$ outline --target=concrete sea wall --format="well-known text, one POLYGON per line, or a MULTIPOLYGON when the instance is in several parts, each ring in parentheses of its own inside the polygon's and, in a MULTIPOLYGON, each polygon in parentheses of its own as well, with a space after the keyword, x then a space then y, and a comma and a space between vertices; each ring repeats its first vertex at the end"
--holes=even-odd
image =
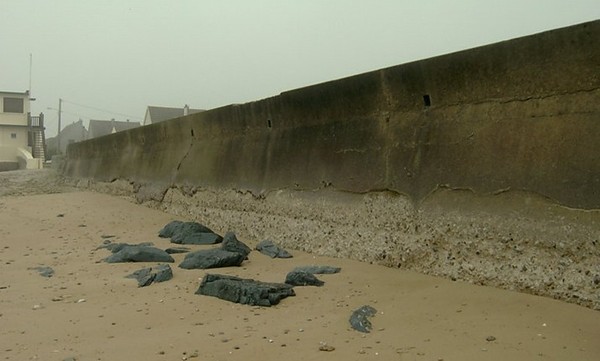
POLYGON ((271 98, 240 105, 232 105, 71 145, 61 170, 71 184, 117 194, 134 196, 137 202, 169 212, 183 218, 197 220, 222 233, 233 229, 249 245, 268 238, 286 247, 331 256, 344 257, 466 281, 544 295, 600 309, 600 97, 600 20, 385 69, 286 92, 271 98))
POLYGON ((250 190, 257 193, 279 189, 311 189, 326 187, 361 193, 373 190, 388 190, 407 195, 417 202, 439 187, 469 189, 483 194, 513 190, 533 192, 573 208, 600 208, 600 47, 596 46, 600 33, 600 21, 588 23, 406 64, 282 93, 278 96, 241 105, 233 105, 69 146, 64 173, 70 176, 106 180, 122 178, 141 183, 186 184, 250 190))

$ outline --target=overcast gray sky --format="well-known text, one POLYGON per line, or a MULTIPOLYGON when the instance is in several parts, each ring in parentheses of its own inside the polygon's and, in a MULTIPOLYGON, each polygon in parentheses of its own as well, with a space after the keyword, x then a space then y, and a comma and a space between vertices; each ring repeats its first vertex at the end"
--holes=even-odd
POLYGON ((23 1, 0 0, 0 91, 26 91, 29 87, 29 60, 32 53, 32 96, 38 99, 32 104, 32 113, 45 112, 47 122, 47 136, 55 136, 57 128, 57 110, 59 98, 63 98, 63 127, 79 119, 108 119, 141 121, 148 105, 176 106, 209 109, 233 103, 242 103, 276 95, 284 91, 382 68, 592 20, 600 19, 599 0, 427 0, 295 0, 228 0, 213 1, 191 0, 31 0, 23 1))

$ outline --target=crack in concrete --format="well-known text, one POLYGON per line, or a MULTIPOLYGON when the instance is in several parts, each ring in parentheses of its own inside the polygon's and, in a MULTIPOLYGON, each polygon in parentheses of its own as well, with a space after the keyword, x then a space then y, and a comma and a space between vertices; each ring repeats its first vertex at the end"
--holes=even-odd
POLYGON ((191 130, 190 143, 188 149, 179 162, 173 175, 171 181, 173 185, 175 180, 176 179, 183 162, 185 161, 189 154, 194 143, 194 133, 193 129, 191 130))
POLYGON ((564 92, 547 94, 545 95, 510 98, 490 98, 484 99, 477 101, 459 102, 442 105, 439 108, 451 107, 463 105, 467 103, 473 105, 478 105, 490 103, 506 104, 514 102, 525 102, 533 100, 540 100, 568 95, 573 95, 583 93, 589 93, 600 90, 600 87, 595 87, 593 88, 581 89, 574 91, 568 91, 564 92))
MULTIPOLYGON (((343 154, 351 152, 360 153, 366 153, 367 151, 367 149, 360 149, 352 148, 349 148, 345 149, 338 150, 334 153, 340 154, 341 153, 343 154)), ((382 148, 378 148, 375 150, 379 150, 382 148)))
POLYGON ((551 98, 560 96, 580 94, 581 93, 590 93, 596 91, 600 89, 600 87, 593 88, 587 89, 582 89, 575 91, 570 91, 558 93, 549 94, 541 96, 530 96, 522 98, 515 98, 497 101, 498 103, 503 104, 514 102, 526 102, 532 100, 539 100, 551 98))

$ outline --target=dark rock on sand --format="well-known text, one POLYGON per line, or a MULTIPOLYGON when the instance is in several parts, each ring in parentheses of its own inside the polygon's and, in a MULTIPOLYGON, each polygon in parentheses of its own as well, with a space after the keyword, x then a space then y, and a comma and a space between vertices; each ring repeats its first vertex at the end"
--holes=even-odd
POLYGON ((116 253, 122 250, 124 247, 129 246, 137 247, 140 246, 153 246, 153 242, 143 242, 138 244, 118 243, 113 243, 109 241, 103 244, 103 245, 98 247, 97 249, 106 249, 113 253, 116 253))
POLYGON ((244 256, 244 259, 246 259, 251 250, 247 245, 237 239, 234 232, 227 232, 223 238, 223 242, 220 249, 227 251, 240 254, 244 256))
POLYGON ((167 248, 165 251, 170 254, 174 254, 185 253, 189 252, 191 249, 187 247, 170 247, 172 248, 167 248))
POLYGON ((135 278, 138 282, 138 287, 144 287, 157 282, 162 282, 167 281, 173 278, 172 270, 170 266, 165 264, 162 264, 155 267, 144 268, 136 271, 125 277, 130 278, 135 278))
POLYGON ((172 221, 163 227, 159 232, 158 236, 162 238, 172 238, 175 234, 179 233, 181 229, 185 227, 185 228, 189 229, 196 228, 200 232, 207 232, 207 228, 202 225, 198 223, 192 222, 185 222, 174 220, 176 221, 172 221))
POLYGON ((372 329, 372 325, 368 318, 373 316, 377 313, 376 309, 370 306, 366 305, 354 311, 351 316, 349 321, 353 329, 357 330, 357 331, 365 333, 369 333, 372 329))
POLYGON ((169 280, 173 278, 173 275, 172 270, 170 266, 166 264, 160 264, 152 269, 153 273, 157 274, 156 275, 154 279, 154 283, 164 282, 169 280))
POLYGON ((179 266, 180 268, 189 269, 204 269, 225 267, 234 266, 239 266, 246 259, 251 250, 249 247, 242 242, 238 240, 233 232, 228 232, 223 239, 221 247, 216 249, 204 250, 189 253, 185 256, 184 260, 179 266))
POLYGON ((324 282, 316 278, 313 274, 305 272, 299 271, 292 271, 287 274, 286 278, 285 283, 294 286, 320 286, 324 285, 324 282))
POLYGON ((247 257, 243 254, 232 252, 217 248, 218 249, 203 250, 192 252, 187 254, 182 262, 179 266, 180 268, 189 269, 204 269, 235 266, 240 266, 245 259, 247 257))
POLYGON ((128 278, 132 278, 136 279, 138 283, 138 287, 143 287, 148 286, 153 282, 156 275, 152 272, 152 268, 145 268, 136 271, 125 277, 128 278))
POLYGON ((171 242, 177 244, 214 244, 222 242, 222 237, 215 233, 209 228, 197 222, 190 222, 172 221, 159 231, 159 237, 166 238, 171 238, 171 242))
POLYGON ((323 266, 318 266, 315 265, 311 266, 306 266, 296 267, 293 271, 310 273, 311 274, 333 274, 338 273, 341 271, 341 267, 323 266))
POLYGON ((276 283, 266 283, 249 279, 244 279, 232 276, 213 274, 207 274, 202 280, 196 294, 211 296, 237 303, 269 307, 277 304, 284 298, 295 295, 294 291, 291 285, 276 283))
POLYGON ((39 267, 30 268, 37 271, 41 276, 49 278, 53 276, 54 275, 54 271, 51 267, 45 266, 41 266, 39 267))
POLYGON ((202 232, 196 233, 179 233, 175 235, 171 238, 171 242, 176 244, 199 245, 207 245, 216 244, 222 242, 223 238, 219 235, 214 233, 202 232))
POLYGON ((137 246, 127 245, 104 260, 108 263, 135 262, 174 262, 174 259, 165 251, 154 247, 135 245, 137 246))
POLYGON ((263 240, 256 245, 256 249, 261 253, 266 255, 272 258, 292 258, 293 256, 288 252, 284 249, 280 247, 270 240, 263 240))

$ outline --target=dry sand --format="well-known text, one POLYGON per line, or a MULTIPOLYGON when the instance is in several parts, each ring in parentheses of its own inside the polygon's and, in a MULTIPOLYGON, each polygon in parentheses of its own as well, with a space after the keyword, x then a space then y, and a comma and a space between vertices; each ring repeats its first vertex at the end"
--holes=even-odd
MULTIPOLYGON (((19 178, 22 172, 0 178, 4 190, 0 199, 0 223, 3 229, 0 253, 0 353, 5 360, 65 360, 71 357, 77 360, 282 360, 510 360, 600 360, 600 313, 591 309, 546 298, 417 274, 412 272, 337 258, 329 258, 296 251, 292 259, 272 259, 254 251, 241 267, 209 271, 280 283, 290 269, 299 265, 322 264, 342 267, 340 274, 318 276, 327 283, 322 287, 295 287, 296 295, 271 308, 246 306, 194 294, 205 271, 176 268, 184 255, 175 255, 174 279, 139 289, 134 281, 123 276, 151 264, 108 264, 101 261, 109 252, 95 249, 103 242, 103 235, 115 235, 115 241, 131 243, 150 242, 161 248, 170 247, 168 240, 157 238, 158 230, 176 216, 134 204, 123 198, 91 192, 74 192, 32 195, 8 185, 7 178, 18 176, 21 184, 33 185, 19 178), (374 329, 367 335, 350 329, 348 320, 352 311, 363 305, 372 305, 379 313, 371 319, 374 329), (50 266, 56 271, 52 278, 44 278, 31 267, 50 266), (336 349, 329 352, 318 350, 324 342, 336 349)), ((261 240, 238 234, 241 240, 252 246, 261 240)), ((222 234, 228 229, 213 228, 222 234)))

